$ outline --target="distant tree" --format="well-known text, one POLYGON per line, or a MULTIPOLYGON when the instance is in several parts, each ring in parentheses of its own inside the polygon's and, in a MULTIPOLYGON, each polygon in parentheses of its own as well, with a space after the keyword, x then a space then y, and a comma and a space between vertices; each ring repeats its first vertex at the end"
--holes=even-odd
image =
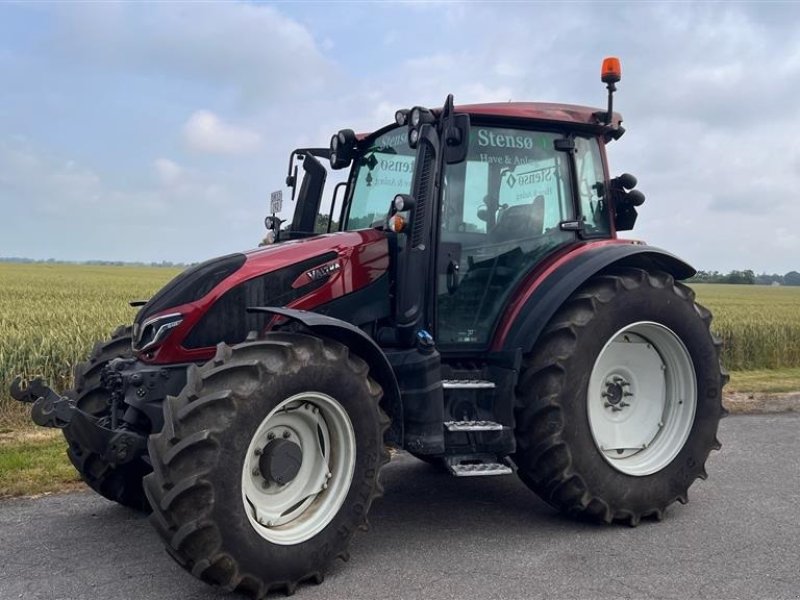
MULTIPOLYGON (((317 233, 327 233, 329 229, 328 227, 329 219, 329 215, 317 214, 316 218, 314 231, 317 233)), ((339 225, 338 221, 333 220, 331 223, 330 232, 338 231, 339 225)))
POLYGON ((752 285, 755 281, 755 276, 752 270, 746 270, 742 271, 734 270, 723 278, 724 283, 735 284, 747 284, 752 285))
POLYGON ((796 271, 790 271, 784 275, 784 284, 794 286, 800 286, 800 274, 796 271))

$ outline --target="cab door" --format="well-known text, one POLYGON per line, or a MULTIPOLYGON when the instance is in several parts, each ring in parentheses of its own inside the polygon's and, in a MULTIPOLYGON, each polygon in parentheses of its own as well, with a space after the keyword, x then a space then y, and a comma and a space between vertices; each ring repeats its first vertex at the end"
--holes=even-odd
POLYGON ((456 165, 448 165, 445 170, 442 208, 439 225, 435 337, 442 348, 486 347, 496 323, 514 289, 531 269, 550 253, 576 239, 576 231, 562 229, 562 223, 576 220, 570 154, 556 149, 556 141, 565 137, 560 133, 472 125, 467 160, 456 165))

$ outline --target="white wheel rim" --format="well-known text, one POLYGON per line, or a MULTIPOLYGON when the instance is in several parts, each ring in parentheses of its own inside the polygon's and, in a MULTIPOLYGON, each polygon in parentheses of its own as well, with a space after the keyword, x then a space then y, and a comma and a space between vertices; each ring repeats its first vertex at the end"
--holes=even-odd
POLYGON ((590 428, 595 444, 605 460, 617 470, 628 475, 643 476, 658 472, 671 463, 686 443, 694 421, 697 403, 696 375, 690 355, 680 338, 666 326, 652 322, 636 322, 618 331, 605 345, 597 357, 590 376, 587 393, 587 409, 590 428))
POLYGON ((356 449, 355 436, 350 418, 339 402, 330 396, 317 392, 306 392, 286 399, 280 403, 264 418, 250 441, 244 461, 242 473, 242 495, 245 511, 252 527, 266 540, 281 545, 299 544, 315 536, 330 523, 341 507, 350 488, 355 467, 356 449), (285 439, 298 445, 302 453, 299 469, 292 480, 282 485, 265 477, 260 469, 260 457, 269 442, 276 439, 285 439))

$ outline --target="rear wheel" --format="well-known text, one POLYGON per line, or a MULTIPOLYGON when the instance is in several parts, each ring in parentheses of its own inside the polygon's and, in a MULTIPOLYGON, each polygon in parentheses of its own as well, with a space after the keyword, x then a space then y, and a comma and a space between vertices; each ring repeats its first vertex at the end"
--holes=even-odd
POLYGON ((676 501, 687 502, 687 490, 697 477, 706 478, 704 465, 710 451, 721 447, 715 436, 722 413, 721 391, 727 377, 719 366, 720 343, 708 332, 712 314, 694 302, 694 292, 665 273, 626 269, 593 278, 566 302, 548 325, 531 355, 527 356, 517 392, 517 452, 514 458, 523 481, 553 506, 574 515, 603 521, 622 520, 634 526, 645 516, 662 517, 667 506, 676 501))
MULTIPOLYGON (((90 451, 70 436, 69 429, 64 429, 64 435, 68 443, 67 455, 85 483, 98 493, 108 499, 136 510, 147 511, 149 507, 142 485, 142 478, 152 470, 142 458, 137 458, 130 462, 117 466, 110 465, 97 454, 90 451)), ((88 360, 77 365, 74 374, 74 388, 64 393, 74 399, 78 408, 99 419, 110 421, 109 394, 100 383, 101 372, 108 362, 116 358, 131 358, 133 354, 131 344, 131 326, 120 326, 112 334, 110 340, 96 343, 88 360)))
POLYGON ((274 334, 232 348, 221 344, 214 359, 202 367, 190 369, 187 385, 177 398, 168 398, 164 405, 165 429, 149 438, 149 452, 155 470, 144 482, 153 509, 152 522, 165 541, 170 554, 186 569, 205 582, 243 591, 259 599, 276 587, 292 593, 301 580, 320 581, 329 563, 337 557, 346 558, 349 540, 356 527, 366 527, 366 514, 374 498, 381 494, 378 471, 388 460, 382 437, 389 422, 379 407, 381 388, 369 377, 367 364, 339 343, 302 334, 274 334))

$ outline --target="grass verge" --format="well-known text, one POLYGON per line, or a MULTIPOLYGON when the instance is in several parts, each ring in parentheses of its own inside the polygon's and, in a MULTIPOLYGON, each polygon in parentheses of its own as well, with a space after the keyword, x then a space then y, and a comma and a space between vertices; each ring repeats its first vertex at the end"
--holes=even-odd
POLYGON ((728 392, 751 393, 775 393, 800 392, 800 368, 786 368, 784 369, 744 371, 731 372, 731 380, 724 390, 728 392))
POLYGON ((79 489, 82 485, 78 475, 66 456, 66 443, 60 431, 26 428, 18 431, 0 434, 0 499, 18 496, 26 496, 79 489))

